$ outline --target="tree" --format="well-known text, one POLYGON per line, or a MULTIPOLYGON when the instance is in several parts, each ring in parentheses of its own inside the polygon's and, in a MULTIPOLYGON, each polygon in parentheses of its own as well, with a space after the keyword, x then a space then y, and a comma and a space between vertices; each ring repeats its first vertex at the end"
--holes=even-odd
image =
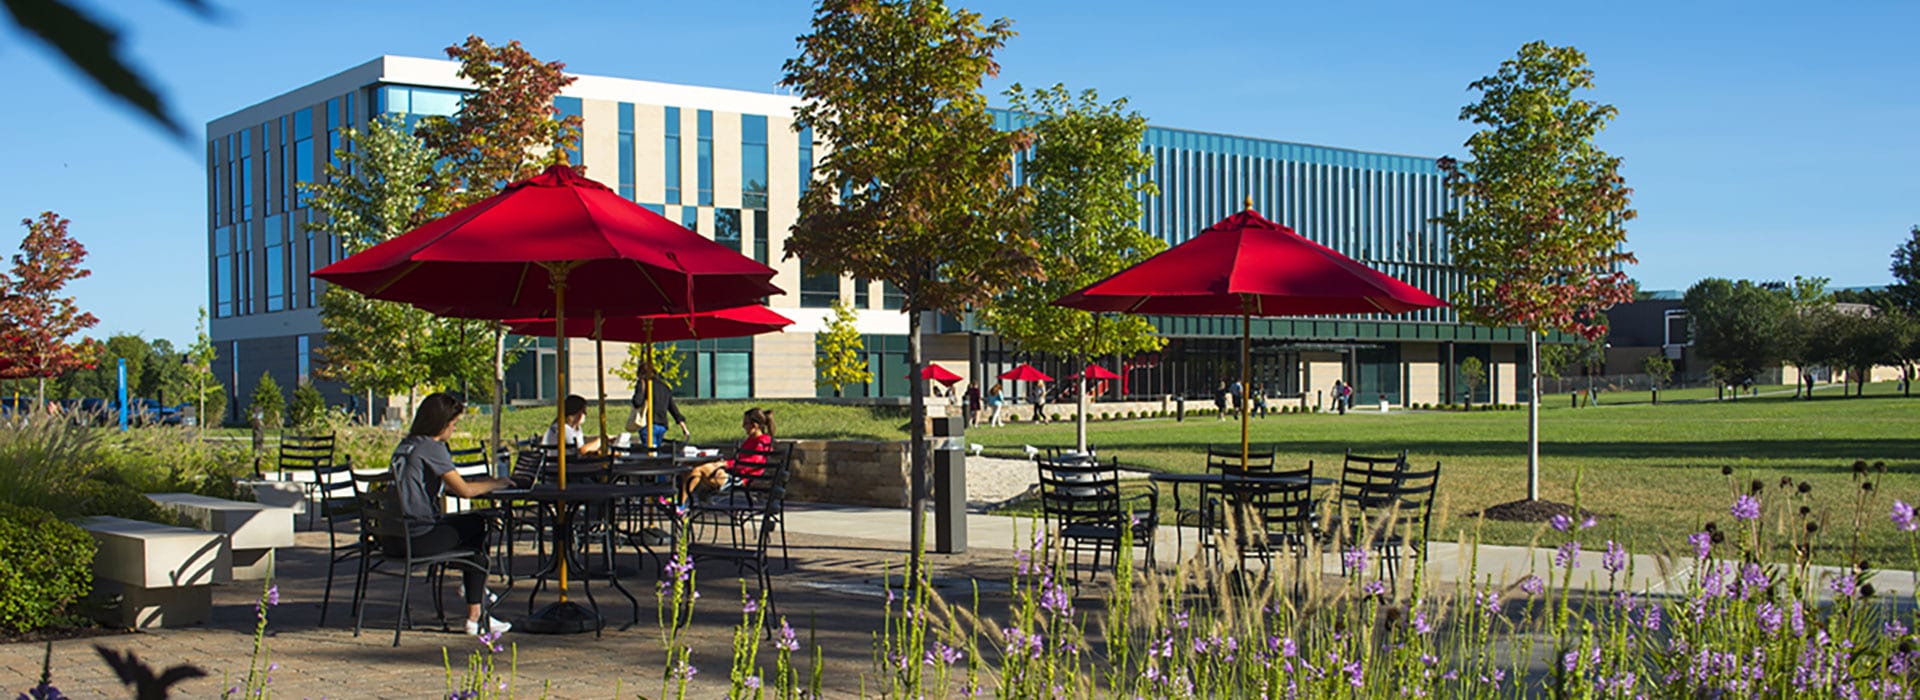
POLYGON ((46 394, 45 380, 87 365, 98 354, 90 341, 70 342, 69 337, 98 323, 96 316, 80 310, 71 296, 60 296, 68 282, 90 276, 91 272, 81 266, 87 254, 85 247, 68 233, 70 221, 49 210, 35 219, 22 219, 28 231, 12 260, 13 266, 9 274, 0 275, 0 363, 0 378, 37 378, 36 407, 45 406, 46 394))
POLYGON ((1862 395, 1873 366, 1899 364, 1904 350, 1911 343, 1912 325, 1903 315, 1887 312, 1852 313, 1837 310, 1825 315, 1820 331, 1825 340, 1820 347, 1821 358, 1832 367, 1843 370, 1856 385, 1855 396, 1862 395))
POLYGON ((206 330, 206 308, 201 306, 198 313, 195 342, 187 350, 185 359, 191 371, 195 393, 192 400, 196 405, 195 419, 197 426, 205 424, 214 417, 225 412, 226 390, 213 375, 211 367, 217 353, 206 330))
MULTIPOLYGON (((1061 85, 1028 92, 1016 84, 1007 93, 1013 110, 1029 117, 1034 140, 1022 173, 1034 199, 1029 223, 1046 276, 1017 283, 982 308, 982 322, 1022 349, 1075 357, 1081 364, 1097 358, 1159 349, 1166 342, 1146 318, 1138 316, 1101 317, 1086 311, 1051 305, 1051 301, 1108 277, 1163 250, 1167 244, 1139 228, 1143 198, 1158 191, 1147 178, 1153 159, 1141 147, 1148 123, 1143 116, 1126 110, 1125 99, 1103 104, 1093 89, 1074 96, 1061 85)), ((1078 387, 1077 446, 1086 450, 1087 381, 1083 376, 1078 387)))
POLYGON ((1537 370, 1542 377, 1553 378, 1560 378, 1567 369, 1575 364, 1575 347, 1567 344, 1550 344, 1540 346, 1538 350, 1538 363, 1537 370))
POLYGON ((1477 357, 1469 356, 1459 361, 1459 370, 1462 380, 1467 386, 1468 390, 1465 397, 1465 404, 1469 409, 1473 404, 1473 398, 1478 388, 1487 382, 1487 371, 1484 363, 1477 357))
POLYGON ((1740 385, 1752 380, 1762 371, 1784 360, 1784 328, 1786 320, 1793 312, 1789 296, 1760 286, 1746 280, 1735 282, 1719 278, 1708 278, 1696 283, 1685 294, 1683 304, 1687 310, 1695 350, 1719 368, 1716 378, 1724 385, 1740 385))
POLYGON ((624 361, 610 370, 612 374, 638 387, 638 380, 641 375, 640 368, 644 366, 651 366, 655 368, 660 379, 670 387, 678 387, 685 376, 681 356, 676 345, 672 343, 630 343, 627 349, 629 354, 624 361))
POLYGON ((290 424, 296 428, 305 429, 321 425, 325 421, 326 403, 319 391, 310 381, 296 386, 289 411, 290 424))
POLYGON ((1818 362, 1814 356, 1822 310, 1830 308, 1834 297, 1827 291, 1828 277, 1796 277, 1792 285, 1784 288, 1790 302, 1790 311, 1781 321, 1778 331, 1780 355, 1783 360, 1794 364, 1797 372, 1796 397, 1812 398, 1813 376, 1808 369, 1818 362))
POLYGON ((1890 301, 1901 310, 1910 315, 1920 315, 1920 226, 1913 226, 1909 234, 1909 238, 1893 251, 1891 270, 1895 283, 1887 287, 1886 291, 1890 301))
POLYGON ((1642 371, 1647 374, 1655 391, 1666 384, 1671 377, 1674 370, 1673 362, 1662 352, 1654 352, 1647 355, 1643 360, 1641 364, 1642 371))
MULTIPOLYGON (((921 326, 924 311, 958 314, 1022 280, 1043 275, 1025 224, 1030 198, 1026 189, 1010 183, 1012 156, 1031 141, 1026 131, 996 131, 979 90, 983 80, 999 72, 993 55, 1013 33, 1009 19, 983 24, 977 12, 951 11, 939 0, 820 0, 809 34, 799 38, 800 55, 785 62, 782 84, 804 101, 795 112, 795 125, 831 145, 800 204, 800 215, 786 244, 785 257, 801 257, 823 272, 885 281, 901 291, 907 316, 910 372, 917 376, 924 366, 921 326)), ((924 512, 928 495, 924 382, 911 382, 910 451, 913 513, 924 512)), ((911 523, 910 577, 919 581, 923 520, 916 516, 911 523)))
POLYGON ((251 395, 249 406, 249 415, 258 417, 259 423, 263 428, 278 428, 282 426, 287 399, 276 381, 268 373, 263 372, 251 395))
MULTIPOLYGON (((1592 88, 1593 74, 1580 50, 1532 41, 1495 73, 1470 84, 1482 97, 1461 110, 1460 118, 1483 127, 1466 141, 1471 161, 1439 160, 1448 191, 1460 199, 1461 205, 1436 219, 1449 231, 1454 264, 1467 275, 1467 287, 1451 300, 1465 320, 1490 325, 1520 325, 1529 332, 1529 367, 1538 367, 1539 338, 1552 329, 1598 339, 1607 332, 1601 311, 1633 298, 1632 282, 1619 268, 1636 260, 1625 248, 1625 224, 1636 216, 1629 206, 1630 191, 1619 172, 1620 160, 1594 146, 1594 139, 1618 113, 1614 107, 1574 97, 1575 92, 1592 88)), ((1528 500, 1539 499, 1538 430, 1540 383, 1538 373, 1529 372, 1528 500)))
POLYGON ((472 34, 462 44, 447 47, 446 54, 461 64, 456 75, 473 83, 476 88, 465 95, 454 116, 430 116, 420 121, 417 132, 428 148, 448 159, 446 169, 437 174, 437 184, 462 206, 492 196, 503 184, 531 177, 552 164, 568 164, 568 148, 576 146, 582 121, 576 116, 560 119, 554 100, 575 78, 564 74, 565 63, 539 61, 516 40, 497 47, 472 34))
POLYGON ((855 324, 856 318, 852 308, 837 299, 833 305, 833 315, 823 332, 815 335, 819 351, 815 356, 816 386, 832 386, 835 398, 842 396, 844 385, 869 382, 873 379, 865 355, 864 341, 855 324))

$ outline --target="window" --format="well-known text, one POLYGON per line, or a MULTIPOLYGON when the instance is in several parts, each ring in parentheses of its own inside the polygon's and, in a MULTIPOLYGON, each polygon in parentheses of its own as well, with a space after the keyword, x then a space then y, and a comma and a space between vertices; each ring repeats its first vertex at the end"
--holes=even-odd
POLYGON ((664 124, 665 136, 662 162, 664 167, 665 195, 665 204, 681 204, 682 176, 681 162, 680 111, 678 107, 666 107, 664 124))
POLYGON ((769 246, 770 236, 768 214, 767 210, 761 209, 753 211, 753 259, 762 264, 769 264, 769 246))
POLYGON ((251 129, 243 129, 239 135, 240 166, 237 170, 239 181, 238 189, 241 193, 240 219, 244 221, 253 219, 254 186, 251 129))
POLYGON ((327 235, 316 227, 305 224, 296 224, 302 233, 295 233, 294 240, 298 241, 304 234, 307 258, 307 307, 319 307, 319 280, 311 276, 312 272, 331 262, 327 257, 329 252, 326 243, 327 235))
POLYGON ((296 359, 296 386, 303 386, 310 383, 310 339, 308 335, 297 336, 296 359))
POLYGON ((724 246, 737 252, 741 252, 742 244, 740 210, 736 209, 715 209, 714 240, 724 246))
POLYGON ((853 280, 854 294, 854 301, 853 306, 857 309, 865 309, 869 308, 869 294, 870 280, 856 278, 853 280))
POLYGON ((810 190, 814 160, 813 155, 813 134, 810 126, 800 130, 798 141, 799 151, 798 161, 799 169, 799 191, 803 196, 810 190))
POLYGON ((289 156, 289 170, 295 183, 292 187, 294 193, 293 208, 305 207, 306 195, 299 188, 300 184, 315 182, 315 160, 312 153, 313 147, 313 136, 312 113, 311 109, 300 109, 293 114, 293 147, 289 156))
POLYGON ((801 258, 801 287, 800 304, 802 308, 830 308, 839 297, 839 280, 837 275, 815 271, 814 266, 807 258, 801 258))
MULTIPOLYGON (((863 335, 862 339, 869 372, 873 375, 873 382, 843 385, 843 395, 849 397, 905 397, 910 389, 907 356, 907 338, 903 335, 863 335)), ((828 397, 833 396, 833 388, 829 385, 823 387, 817 384, 817 396, 828 397)), ((816 346, 816 356, 820 352, 816 346)))
POLYGON ((263 273, 265 277, 266 303, 266 311, 273 312, 286 310, 287 273, 285 237, 283 216, 274 215, 265 218, 265 239, 263 273))
POLYGON ((675 391, 675 395, 702 398, 746 398, 752 396, 752 369, 753 347, 751 338, 727 338, 696 341, 681 341, 674 344, 676 352, 681 353, 685 375, 681 384, 675 391))
POLYGON ((215 291, 214 318, 222 318, 234 315, 234 253, 233 228, 229 226, 215 227, 213 234, 215 255, 215 291))
POLYGON ((713 189, 713 113, 709 110, 698 110, 697 115, 697 184, 698 188, 697 205, 710 206, 714 204, 713 189))
POLYGON ((767 209, 768 149, 767 117, 759 115, 743 115, 741 119, 742 147, 742 207, 749 209, 767 209))
POLYGON ((325 124, 327 132, 327 142, 328 160, 331 165, 338 167, 340 163, 338 152, 342 145, 340 99, 327 100, 325 107, 325 124))
POLYGON ((619 103, 618 108, 618 192, 622 197, 632 202, 635 198, 634 105, 630 103, 619 103))
POLYGON ((699 233, 698 214, 699 210, 695 207, 687 206, 689 207, 682 207, 681 216, 681 225, 690 231, 699 233))
POLYGON ((883 287, 882 308, 892 310, 900 310, 904 309, 904 293, 891 283, 882 281, 883 287))

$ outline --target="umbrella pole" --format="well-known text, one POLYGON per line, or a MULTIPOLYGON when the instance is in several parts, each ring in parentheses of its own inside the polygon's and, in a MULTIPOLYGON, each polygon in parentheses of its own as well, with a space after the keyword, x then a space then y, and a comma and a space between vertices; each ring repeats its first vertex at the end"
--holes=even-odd
POLYGON ((503 428, 504 382, 503 359, 505 343, 505 334, 504 325, 496 323, 494 327, 495 333, 495 343, 493 389, 492 442, 489 449, 493 452, 488 457, 494 474, 499 475, 507 473, 499 469, 498 456, 503 448, 503 428))
POLYGON ((602 323, 603 319, 600 311, 596 309, 594 317, 594 334, 596 357, 596 369, 598 392, 599 426, 599 436, 602 442, 602 452, 610 452, 606 444, 607 436, 606 414, 607 410, 607 395, 605 379, 604 358, 602 323))
POLYGON ((1243 334, 1240 360, 1242 373, 1241 392, 1236 399, 1236 408, 1240 413, 1242 453, 1241 468, 1244 472, 1248 467, 1249 444, 1248 429, 1248 413, 1245 409, 1245 398, 1250 382, 1250 367, 1249 363, 1250 347, 1250 311, 1243 306, 1243 334))
POLYGON ((655 369, 651 335, 653 323, 652 319, 643 319, 642 323, 645 341, 643 348, 645 353, 643 360, 645 367, 644 378, 645 406, 643 410, 645 421, 644 429, 646 436, 646 443, 650 455, 657 446, 654 427, 653 405, 654 375, 655 369))
MULTIPOLYGON (((569 385, 569 364, 567 339, 565 329, 565 307, 566 267, 556 265, 552 270, 552 286, 555 297, 556 355, 557 370, 556 403, 556 434, 559 440, 556 446, 559 474, 558 481, 561 490, 565 490, 567 483, 567 455, 565 429, 565 406, 569 385)), ((567 557, 563 554, 559 558, 559 603, 568 603, 569 574, 567 557)), ((568 510, 562 507, 557 525, 562 529, 571 527, 566 516, 568 510)))

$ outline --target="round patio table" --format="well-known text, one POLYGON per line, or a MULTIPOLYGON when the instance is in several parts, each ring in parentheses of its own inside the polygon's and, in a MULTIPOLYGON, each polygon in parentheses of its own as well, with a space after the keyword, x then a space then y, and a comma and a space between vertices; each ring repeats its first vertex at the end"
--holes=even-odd
MULTIPOLYGON (((477 497, 497 501, 522 501, 540 503, 552 513, 554 548, 552 555, 534 576, 536 583, 529 599, 529 616, 520 628, 532 633, 551 634, 579 633, 591 630, 598 635, 605 624, 586 575, 584 551, 576 549, 574 521, 589 504, 607 504, 633 499, 643 499, 672 493, 672 488, 655 485, 633 485, 584 483, 571 485, 564 489, 546 483, 524 489, 514 488, 497 490, 477 497), (584 607, 569 600, 565 589, 559 592, 560 600, 535 610, 537 597, 548 579, 555 577, 563 566, 582 574, 578 579, 589 606, 584 607)), ((617 576, 608 576, 611 585, 628 600, 634 611, 634 620, 638 619, 638 601, 620 582, 617 576)))
MULTIPOLYGON (((1207 486, 1234 486, 1256 491, 1282 486, 1317 485, 1332 485, 1335 479, 1324 477, 1274 476, 1254 474, 1232 474, 1221 472, 1192 473, 1186 472, 1163 472, 1132 469, 1131 471, 1145 472, 1152 481, 1170 484, 1174 502, 1177 552, 1184 552, 1184 529, 1178 524, 1181 511, 1180 486, 1188 484, 1199 485, 1203 490, 1207 486)), ((1207 535, 1203 518, 1202 536, 1207 535)))

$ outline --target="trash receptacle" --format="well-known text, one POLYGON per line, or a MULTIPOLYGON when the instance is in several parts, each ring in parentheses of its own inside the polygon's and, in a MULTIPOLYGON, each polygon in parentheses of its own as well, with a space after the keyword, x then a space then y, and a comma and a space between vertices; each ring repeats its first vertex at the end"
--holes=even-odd
POLYGON ((934 514, 933 552, 941 553, 964 553, 967 549, 964 421, 960 416, 932 418, 933 437, 938 439, 932 451, 934 514))

